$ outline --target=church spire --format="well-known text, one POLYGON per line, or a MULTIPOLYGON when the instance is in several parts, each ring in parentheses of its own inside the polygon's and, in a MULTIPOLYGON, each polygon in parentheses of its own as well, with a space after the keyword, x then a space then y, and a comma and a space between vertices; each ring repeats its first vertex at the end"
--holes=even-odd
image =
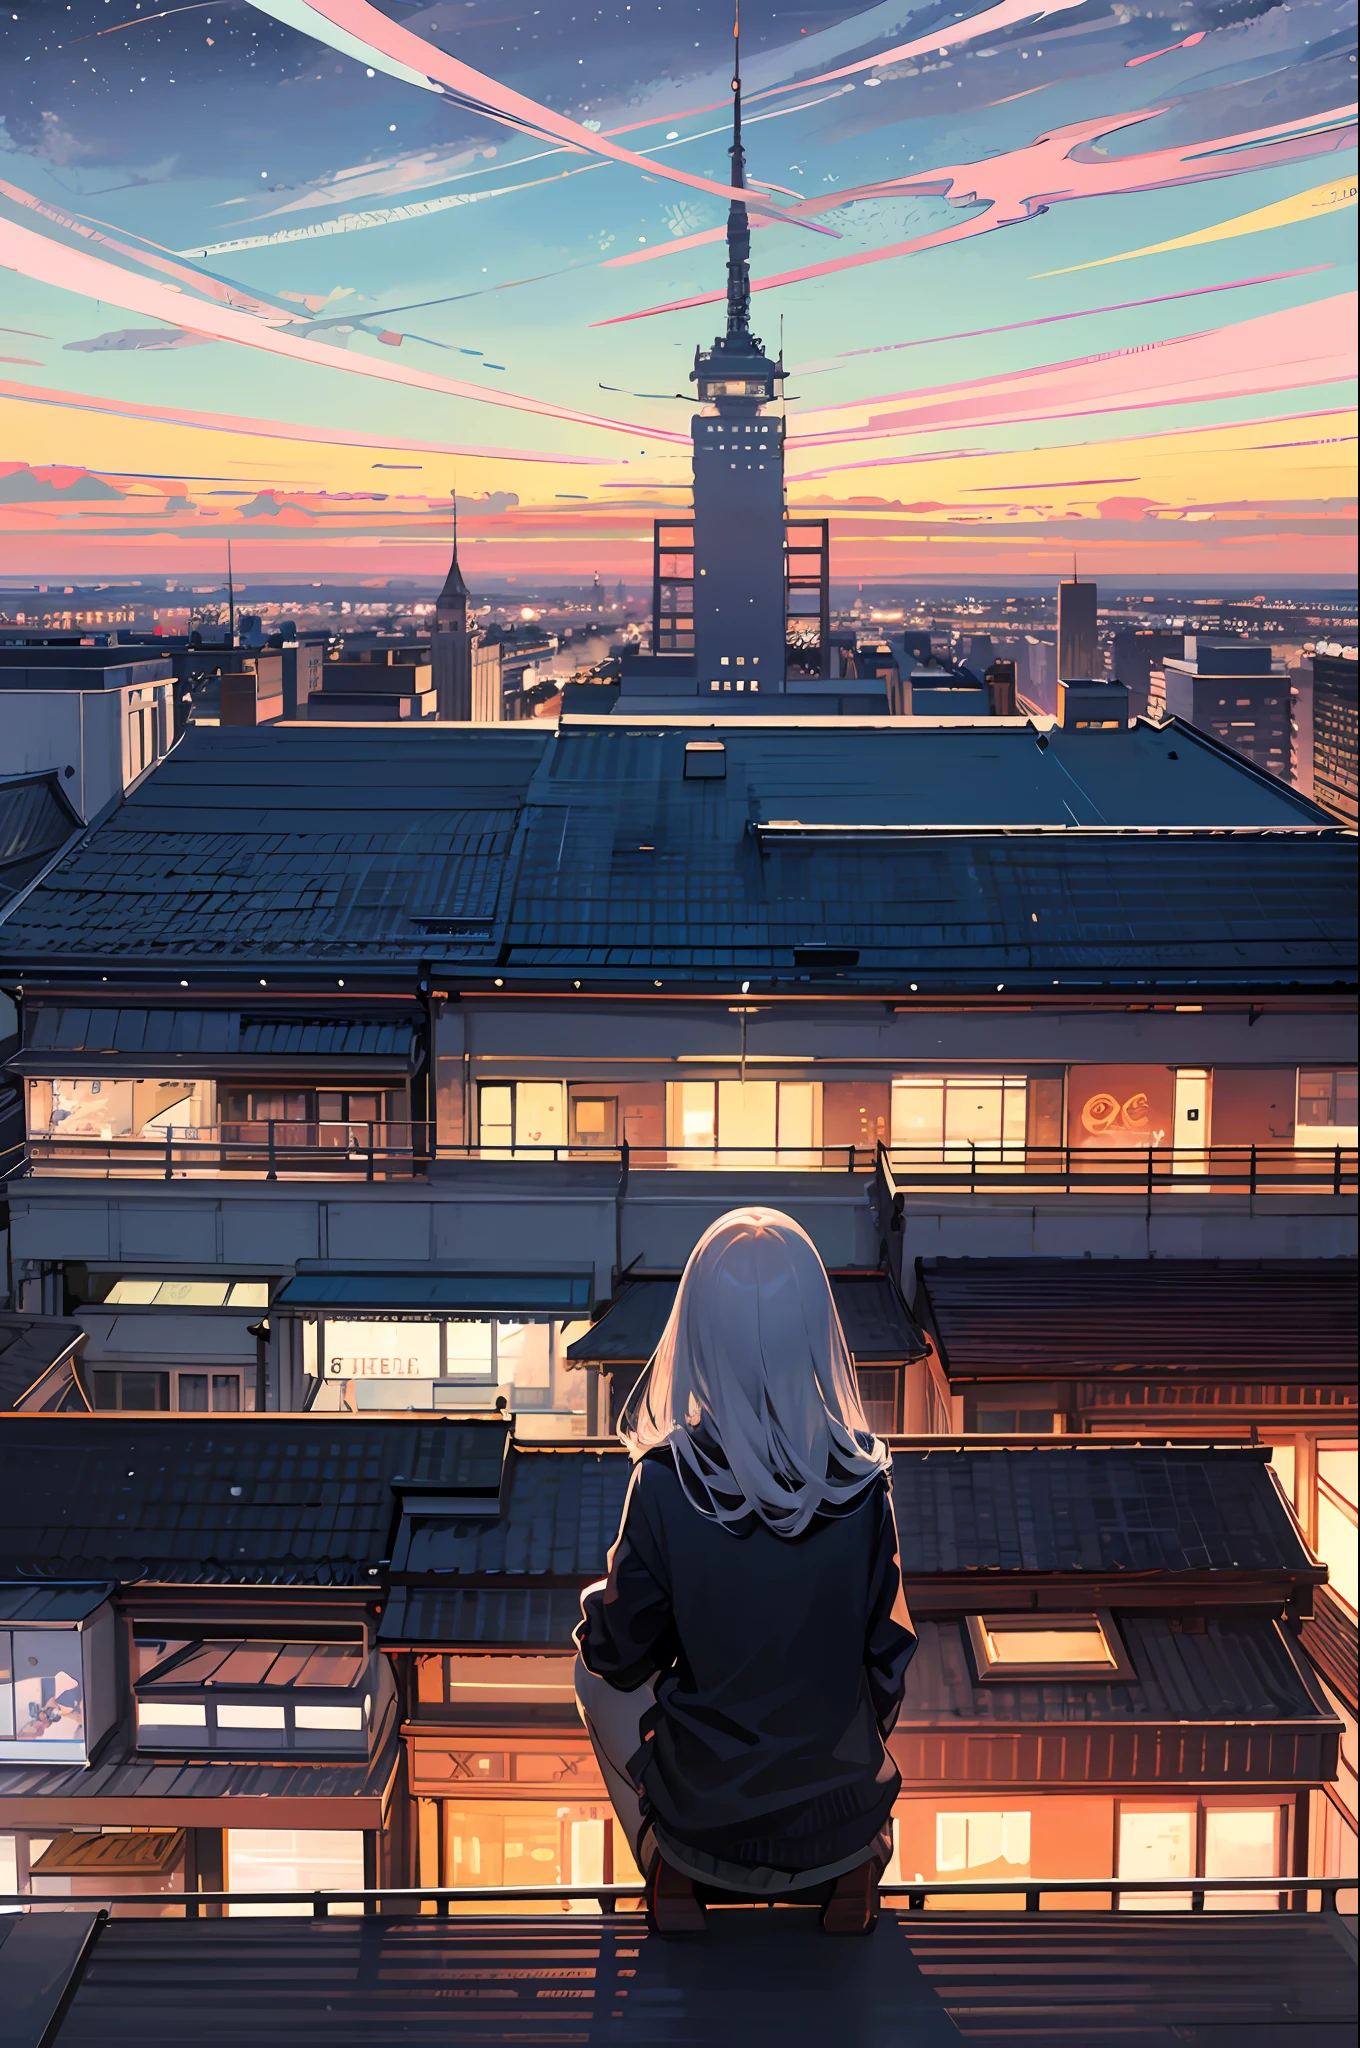
MULTIPOLYGON (((750 305, 750 232, 747 208, 744 202, 734 200, 730 203, 727 227, 727 332, 729 336, 749 333, 750 305)), ((734 17, 734 57, 731 87, 733 98, 733 140, 729 153, 731 160, 731 186, 745 190, 745 161, 741 125, 742 110, 739 35, 739 4, 734 17)))
POLYGON ((457 545, 457 502, 456 488, 453 497, 453 548, 451 561, 444 585, 436 602, 436 612, 466 607, 469 599, 469 593, 460 569, 457 545))

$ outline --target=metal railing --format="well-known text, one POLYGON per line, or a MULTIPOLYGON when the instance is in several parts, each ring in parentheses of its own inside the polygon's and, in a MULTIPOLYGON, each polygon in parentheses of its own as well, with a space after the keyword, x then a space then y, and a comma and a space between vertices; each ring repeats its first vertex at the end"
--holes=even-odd
POLYGON ((529 1144, 507 1140, 460 1145, 440 1141, 431 1123, 310 1123, 269 1120, 212 1127, 169 1127, 150 1135, 119 1137, 34 1133, 13 1166, 20 1173, 176 1179, 197 1177, 410 1179, 427 1176, 431 1164, 503 1162, 543 1166, 612 1165, 623 1173, 653 1171, 787 1172, 881 1176, 889 1192, 1143 1197, 1194 1194, 1255 1196, 1269 1194, 1354 1195, 1360 1182, 1357 1148, 1226 1145, 1191 1148, 1052 1146, 983 1141, 912 1146, 818 1145, 594 1145, 580 1141, 529 1144))
MULTIPOLYGON (((159 1892, 102 1890, 82 1896, 0 1895, 0 1912, 22 1909, 65 1909, 141 1905, 160 1918, 168 1908, 182 1907, 186 1918, 197 1918, 208 1908, 277 1906, 308 1909, 313 1918, 328 1919, 334 1909, 357 1906, 366 1915, 395 1910, 414 1912, 431 1905, 437 1918, 469 1905, 593 1902, 607 1915, 623 1902, 642 1900, 644 1886, 638 1881, 631 1884, 448 1887, 396 1886, 325 1890, 208 1891, 159 1892)), ((1293 1903, 1285 1910, 1339 1912, 1338 1895, 1358 1892, 1358 1877, 1290 1875, 1245 1877, 990 1879, 883 1882, 877 1887, 883 1901, 905 1900, 908 1912, 924 1912, 927 1899, 1023 1898, 1026 1913, 1039 1914, 1046 1898, 1109 1897, 1108 1911, 1118 1912, 1122 1898, 1188 1900, 1190 1913, 1209 1912, 1211 1898, 1234 1901, 1255 1895, 1293 1903)), ((796 1895, 786 1895, 784 1903, 796 1903, 796 1895)))

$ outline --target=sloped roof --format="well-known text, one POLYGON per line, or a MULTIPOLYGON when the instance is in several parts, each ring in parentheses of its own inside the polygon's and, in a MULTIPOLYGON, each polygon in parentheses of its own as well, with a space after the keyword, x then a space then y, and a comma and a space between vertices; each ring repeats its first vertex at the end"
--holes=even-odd
MULTIPOLYGON (((880 1273, 830 1274, 836 1304, 850 1352, 858 1362, 901 1361, 924 1355, 927 1345, 890 1278, 880 1273)), ((576 1364, 643 1363, 653 1355, 669 1315, 679 1282, 674 1274, 631 1278, 602 1317, 585 1334, 568 1347, 567 1357, 576 1364)))
POLYGON ((563 726, 196 728, 0 927, 0 955, 29 972, 136 963, 149 966, 438 963, 503 973, 507 986, 587 976, 625 986, 807 972, 807 946, 841 951, 843 984, 1020 990, 1070 985, 1334 985, 1354 972, 1353 846, 1336 822, 1297 793, 1185 726, 1137 724, 1124 732, 1039 734, 1018 722, 956 728, 787 724, 767 718, 672 725, 614 718, 563 726), (686 779, 684 749, 697 732, 722 737, 725 776, 686 779))
POLYGON ((251 960, 413 962, 431 955, 484 957, 491 946, 519 804, 549 735, 529 725, 498 728, 192 728, 165 759, 0 929, 0 949, 25 961, 160 960, 174 965, 251 960))
POLYGON ((73 1356, 86 1334, 80 1323, 61 1317, 46 1317, 11 1311, 0 1313, 0 1409, 10 1408, 33 1387, 41 1376, 73 1356))
POLYGON ((1347 1260, 933 1259, 919 1262, 918 1305, 930 1320, 944 1369, 959 1380, 1188 1374, 1355 1383, 1357 1350, 1356 1261, 1347 1260))
POLYGON ((247 1069, 257 1075, 277 1062, 305 1059, 309 1076, 324 1072, 329 1063, 364 1062, 365 1071, 408 1071, 416 1059, 416 1029, 412 1017, 362 1015, 321 1017, 292 1014, 252 1014, 226 1009, 76 1004, 35 1000, 25 1004, 25 1043, 11 1068, 24 1074, 120 1073, 118 1054, 135 1060, 152 1053, 168 1074, 220 1076, 247 1069))
POLYGON ((816 729, 714 724, 726 754, 724 777, 686 778, 683 750, 701 728, 632 727, 619 722, 564 727, 534 781, 507 940, 507 970, 699 979, 796 971, 798 950, 813 944, 854 953, 841 967, 849 980, 907 978, 928 986, 1051 986, 1079 975, 1213 982, 1345 975, 1352 959, 1351 849, 1310 803, 1184 728, 1140 725, 1120 734, 1049 734, 1042 750, 1033 731, 816 729))
POLYGON ((398 1507, 397 1482, 457 1491, 497 1486, 506 1435, 504 1423, 261 1414, 226 1417, 0 1417, 0 1463, 7 1477, 0 1495, 0 1577, 61 1581, 101 1574, 125 1583, 355 1585, 374 1591, 398 1507))
POLYGON ((80 828, 81 820, 62 793, 58 776, 54 774, 0 780, 0 915, 8 903, 37 876, 58 851, 80 828))

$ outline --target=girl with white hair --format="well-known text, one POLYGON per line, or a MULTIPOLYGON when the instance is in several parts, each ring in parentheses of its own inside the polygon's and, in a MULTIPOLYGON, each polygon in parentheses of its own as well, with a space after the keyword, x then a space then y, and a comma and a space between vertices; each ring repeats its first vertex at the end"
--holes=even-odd
POLYGON ((877 1883, 891 1850, 890 1812, 901 1781, 886 1748, 915 1641, 903 1599, 886 1446, 868 1430, 829 1282, 814 1245, 796 1222, 775 1210, 733 1210, 710 1226, 690 1256, 657 1351, 626 1405, 619 1433, 636 1461, 607 1578, 585 1591, 576 1670, 578 1702, 618 1815, 647 1879, 651 1924, 664 1935, 701 1932, 704 1894, 820 1899, 828 1933, 870 1933, 877 1918, 877 1883))

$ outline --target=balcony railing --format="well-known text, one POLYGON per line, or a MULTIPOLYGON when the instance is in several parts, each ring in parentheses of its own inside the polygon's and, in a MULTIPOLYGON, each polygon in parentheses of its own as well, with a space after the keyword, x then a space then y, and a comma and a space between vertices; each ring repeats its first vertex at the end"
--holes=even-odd
MULTIPOLYGON (((177 1906, 192 1920, 208 1909, 278 1907, 295 1915, 301 1907, 320 1920, 345 1909, 370 1914, 431 1912, 441 1917, 482 1904, 513 1905, 558 1911, 571 1902, 594 1902, 606 1915, 625 1902, 641 1903, 642 1884, 545 1884, 537 1886, 465 1887, 383 1887, 325 1890, 217 1891, 120 1891, 114 1886, 78 1897, 47 1898, 26 1894, 0 1895, 0 1913, 18 1910, 87 1910, 96 1905, 142 1906, 158 1919, 177 1906)), ((1170 1910, 1198 1913, 1229 1902, 1244 1909, 1258 1897, 1267 1910, 1339 1912, 1338 1895, 1357 1893, 1356 1876, 1232 1876, 1227 1877, 1129 1878, 1093 1877, 947 1880, 880 1883, 883 1901, 903 1904, 910 1913, 924 1911, 927 1899, 964 1906, 972 1899, 1023 1898, 1025 1912, 1039 1914, 1048 1899, 1058 1911, 1079 1897, 1108 1899, 1109 1911, 1118 1912, 1126 1895, 1144 1911, 1152 1899, 1166 1899, 1170 1910)))
POLYGON ((1192 1194, 1232 1195, 1303 1194, 1338 1197, 1355 1194, 1358 1184, 1356 1147, 1223 1145, 1192 1148, 1050 1146, 1001 1141, 964 1141, 911 1145, 597 1145, 580 1142, 455 1145, 440 1141, 433 1125, 422 1123, 309 1123, 280 1120, 206 1128, 174 1127, 131 1138, 37 1133, 13 1159, 10 1171, 120 1178, 242 1177, 267 1179, 357 1178, 368 1181, 424 1178, 432 1163, 507 1162, 544 1167, 585 1164, 612 1165, 622 1177, 641 1171, 777 1172, 880 1176, 890 1197, 928 1194, 1090 1196, 1159 1197, 1192 1194))

